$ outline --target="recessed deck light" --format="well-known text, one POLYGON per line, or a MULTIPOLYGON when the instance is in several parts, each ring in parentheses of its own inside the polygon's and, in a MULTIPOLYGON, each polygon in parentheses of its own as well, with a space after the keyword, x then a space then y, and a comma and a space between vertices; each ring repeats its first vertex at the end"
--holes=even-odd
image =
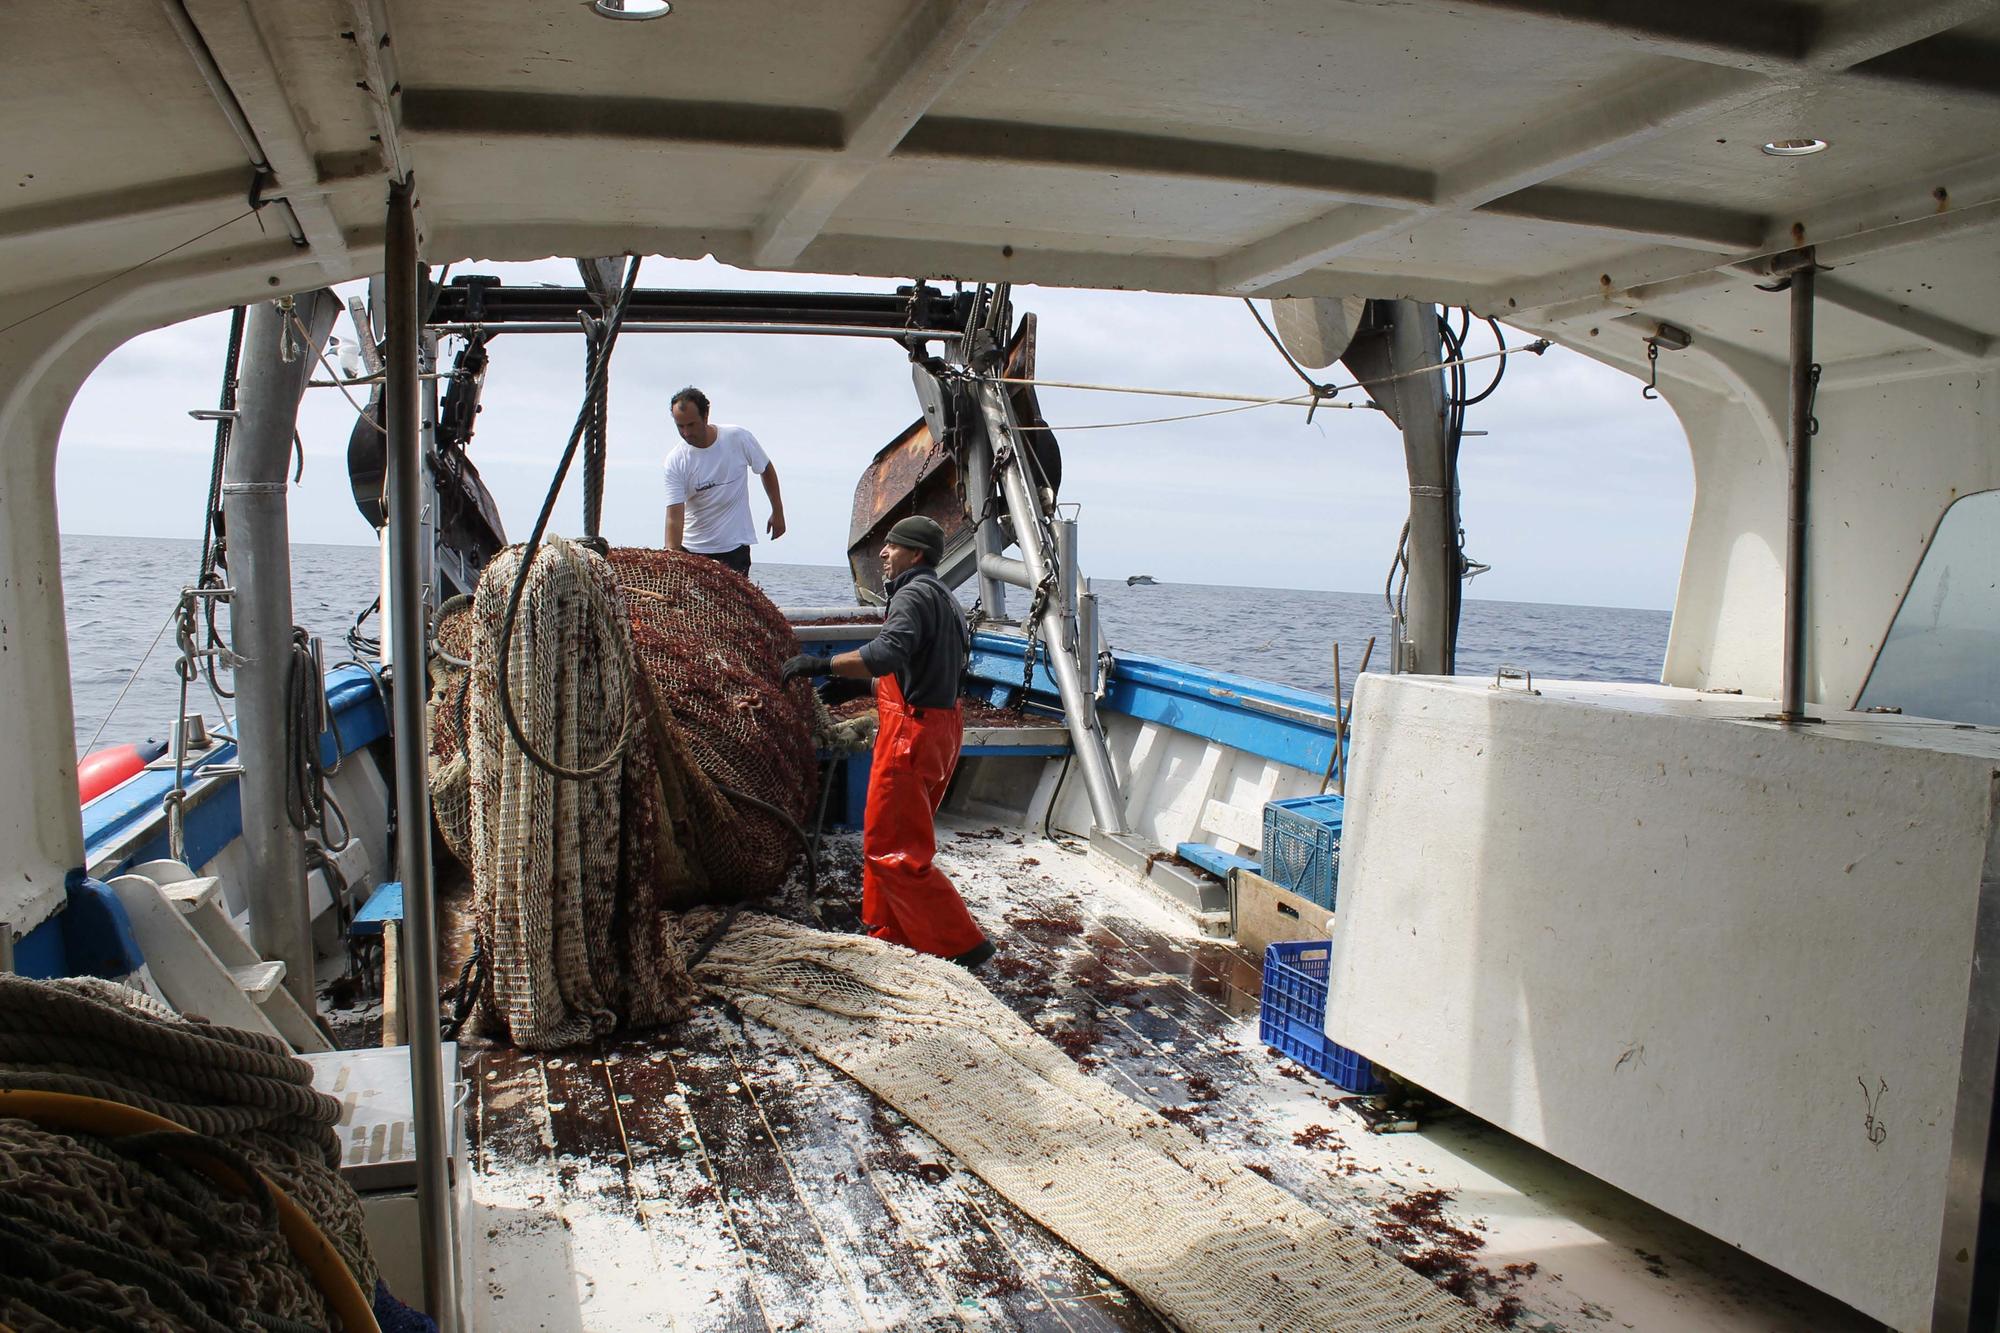
POLYGON ((1797 157, 1815 154, 1824 150, 1829 146, 1826 141, 1815 138, 1795 138, 1765 142, 1760 149, 1764 154, 1776 157, 1797 157))
POLYGON ((637 21, 656 19, 668 15, 672 9, 671 0, 594 0, 592 7, 595 13, 607 19, 637 21))

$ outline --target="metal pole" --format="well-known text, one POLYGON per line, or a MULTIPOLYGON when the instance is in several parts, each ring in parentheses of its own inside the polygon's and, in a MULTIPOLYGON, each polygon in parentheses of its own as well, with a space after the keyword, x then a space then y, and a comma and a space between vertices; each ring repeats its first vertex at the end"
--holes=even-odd
POLYGON ((1405 623, 1399 638, 1409 645, 1397 664, 1399 670, 1419 674, 1451 674, 1453 667, 1450 638, 1451 581, 1459 577, 1454 485, 1447 457, 1444 411, 1441 340, 1433 307, 1402 299, 1390 303, 1390 353, 1405 449, 1409 486, 1408 591, 1405 623))
MULTIPOLYGON (((1116 779, 1090 693, 1085 690, 1075 656, 1064 648, 1063 598, 1059 589, 1044 600, 1039 628, 1050 670, 1056 679, 1076 757, 1083 771, 1096 826, 1107 833, 1129 832, 1116 779)), ((978 395, 995 451, 995 465, 1027 571, 1036 586, 1042 586, 1051 571, 1043 543, 1043 516, 1040 500, 1025 473, 1026 446, 1020 435, 1005 389, 982 381, 978 395)))
POLYGON ((1079 656, 1083 671, 1083 682, 1086 692, 1096 699, 1100 684, 1100 633, 1098 595, 1089 589, 1089 581, 1085 579, 1085 588, 1079 597, 1078 620, 1080 641, 1079 656))
POLYGON ((1087 649, 1082 633, 1081 605, 1083 590, 1079 553, 1079 524, 1077 520, 1056 518, 1051 523, 1056 539, 1064 636, 1060 646, 1076 660, 1084 694, 1094 701, 1094 650, 1087 649))
MULTIPOLYGON (((438 382, 434 373, 438 365, 440 338, 426 329, 420 334, 418 367, 420 412, 418 434, 420 462, 418 503, 421 527, 417 548, 420 559, 416 580, 422 599, 420 623, 427 627, 433 622, 438 600, 438 530, 442 516, 438 502, 436 467, 437 453, 436 438, 440 401, 438 382)), ((420 288, 428 269, 420 265, 418 271, 420 288)))
MULTIPOLYGON (((606 463, 607 404, 609 376, 607 371, 591 401, 584 443, 583 530, 586 537, 595 538, 601 535, 602 500, 606 463)), ((605 335, 605 326, 602 320, 587 319, 585 343, 585 384, 589 385, 605 335)))
POLYGON ((1000 533, 997 517, 993 513, 992 445, 982 422, 967 422, 965 428, 969 436, 965 449, 967 502, 975 525, 975 546, 980 605, 989 619, 1003 620, 1007 619, 1006 582, 988 569, 988 561, 1003 559, 1004 542, 1000 533))
MULTIPOLYGON (((928 339, 954 343, 963 337, 960 331, 860 325, 758 323, 739 321, 714 321, 694 323, 647 323, 636 317, 621 327, 620 337, 630 334, 737 334, 795 336, 842 336, 886 339, 905 343, 928 339)), ((577 323, 556 321, 498 322, 447 321, 433 324, 429 327, 440 334, 466 334, 482 330, 492 335, 511 333, 548 334, 573 334, 579 331, 577 323)))
POLYGON ((457 1333, 455 1248, 449 1199, 448 1158, 437 981, 435 908, 427 770, 424 605, 421 585, 422 463, 420 454, 418 262, 411 181, 391 184, 385 238, 385 292, 388 315, 385 404, 388 463, 388 523, 392 590, 389 636, 394 646, 393 728, 398 815, 398 868, 404 891, 403 941, 406 954, 406 1012, 418 1173, 417 1202, 427 1311, 443 1333, 457 1333))
POLYGON ((1813 393, 1815 388, 1813 310, 1815 279, 1813 251, 1798 251, 1798 263, 1791 276, 1790 299, 1789 426, 1785 602, 1780 719, 1791 724, 1805 719, 1808 618, 1807 591, 1807 548, 1813 393))
POLYGON ((287 771, 292 745, 288 704, 294 621, 289 560, 288 483, 298 408, 316 351, 331 329, 339 301, 323 290, 291 302, 262 302, 248 311, 236 422, 224 468, 222 503, 229 539, 229 569, 234 588, 230 618, 231 649, 240 661, 235 669, 238 743, 244 774, 239 786, 253 944, 261 956, 285 963, 285 988, 310 1015, 318 1013, 303 830, 292 825, 287 798, 287 771), (280 352, 288 339, 299 345, 288 359, 280 352), (307 330, 302 336, 293 325, 294 316, 307 330))

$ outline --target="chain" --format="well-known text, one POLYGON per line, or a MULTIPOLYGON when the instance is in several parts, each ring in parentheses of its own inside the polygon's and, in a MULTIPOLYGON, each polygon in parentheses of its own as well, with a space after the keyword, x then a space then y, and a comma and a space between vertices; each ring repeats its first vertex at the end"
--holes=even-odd
POLYGON ((1025 623, 1026 631, 1023 655, 1023 673, 1020 694, 1013 709, 1017 714, 1024 713, 1032 685, 1032 677, 1040 634, 1041 620, 1055 585, 1055 575, 1052 569, 1044 573, 1043 578, 1037 583, 1025 623))

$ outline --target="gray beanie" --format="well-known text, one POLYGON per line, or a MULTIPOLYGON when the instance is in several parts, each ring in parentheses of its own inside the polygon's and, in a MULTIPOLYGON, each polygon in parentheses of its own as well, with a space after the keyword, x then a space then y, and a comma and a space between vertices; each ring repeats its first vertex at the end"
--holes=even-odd
POLYGON ((901 519, 889 530, 886 539, 889 543, 923 552, 931 564, 935 565, 941 562, 944 549, 944 534, 940 524, 928 517, 917 515, 901 519))

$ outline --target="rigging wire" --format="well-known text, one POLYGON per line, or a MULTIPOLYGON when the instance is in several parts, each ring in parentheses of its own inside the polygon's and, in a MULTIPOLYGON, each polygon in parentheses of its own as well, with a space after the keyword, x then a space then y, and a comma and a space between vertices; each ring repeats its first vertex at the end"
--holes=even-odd
MULTIPOLYGON (((1495 337, 1499 350, 1499 361, 1492 380, 1484 390, 1463 402, 1462 406, 1469 407, 1485 401, 1496 391, 1505 375, 1509 363, 1507 354, 1510 350, 1505 342, 1504 333, 1499 323, 1491 318, 1485 318, 1485 322, 1495 337)), ((1542 339, 1542 346, 1546 351, 1547 341, 1542 339)))
MULTIPOLYGON (((1189 390, 1049 380, 1036 377, 983 376, 988 383, 1123 394, 1241 403, 1253 406, 1282 405, 1312 406, 1314 400, 1309 394, 1274 397, 1201 390, 1189 390)), ((1397 372, 1379 379, 1328 386, 1336 392, 1394 382, 1417 375, 1526 354, 1542 356, 1553 344, 1545 338, 1518 346, 1502 346, 1497 350, 1472 356, 1454 356, 1439 363, 1397 372)), ((1319 402, 1320 407, 1381 410, 1376 403, 1319 402)), ((1468 405, 1482 400, 1498 381, 1479 396, 1468 401, 1468 405)))
POLYGON ((163 638, 167 629, 173 625, 179 614, 178 604, 169 613, 161 627, 135 665, 112 705, 81 752, 86 755, 93 750, 148 660, 163 638))
MULTIPOLYGON (((379 433, 386 435, 386 426, 381 422, 376 421, 366 405, 358 402, 348 390, 348 386, 329 362, 323 345, 314 347, 316 359, 328 375, 333 387, 337 388, 359 417, 379 433)), ((294 310, 287 315, 303 345, 312 346, 312 338, 294 310)), ((300 445, 301 459, 301 470, 303 465, 303 446, 301 441, 300 445)))
POLYGON ((1254 410, 1261 407, 1288 405, 1305 405, 1353 410, 1372 408, 1373 404, 1354 404, 1334 402, 1320 402, 1314 404, 1293 395, 1288 397, 1263 400, 1212 410, 1147 419, 1054 426, 1021 424, 1017 428, 1022 432, 1068 432, 1109 429, 1165 424, 1209 418, 1254 410))
POLYGON ((1290 368, 1307 386, 1314 401, 1306 416, 1309 424, 1322 399, 1335 398, 1340 390, 1330 383, 1324 384, 1314 381, 1305 371, 1265 320, 1250 297, 1243 297, 1244 303, 1263 332, 1290 368))
MULTIPOLYGON (((1310 405, 1311 397, 1296 394, 1280 397, 1256 394, 1239 394, 1220 391, 1172 389, 1051 380, 1037 377, 1001 376, 982 376, 948 367, 949 377, 1003 385, 1015 385, 1133 395, 1238 403, 1260 406, 1275 404, 1310 405)), ((1379 407, 1373 404, 1336 403, 1327 405, 1350 409, 1379 407)))
POLYGON ((599 759, 584 768, 570 769, 539 753, 526 738, 515 711, 507 665, 517 616, 534 559, 592 414, 597 390, 606 373, 640 268, 640 256, 633 255, 629 264, 624 286, 608 320, 588 379, 582 404, 533 529, 524 545, 504 618, 498 652, 500 668, 497 674, 498 696, 507 730, 526 758, 549 775, 574 781, 585 781, 607 772, 623 749, 623 739, 599 759))
POLYGON ((237 222, 256 214, 258 207, 252 207, 187 239, 20 318, 0 328, 0 335, 4 335, 58 308, 128 276, 237 222))
POLYGON ((379 639, 365 634, 362 627, 380 608, 381 598, 379 592, 376 597, 356 615, 353 624, 346 633, 346 643, 358 662, 364 656, 380 657, 381 647, 379 639))

